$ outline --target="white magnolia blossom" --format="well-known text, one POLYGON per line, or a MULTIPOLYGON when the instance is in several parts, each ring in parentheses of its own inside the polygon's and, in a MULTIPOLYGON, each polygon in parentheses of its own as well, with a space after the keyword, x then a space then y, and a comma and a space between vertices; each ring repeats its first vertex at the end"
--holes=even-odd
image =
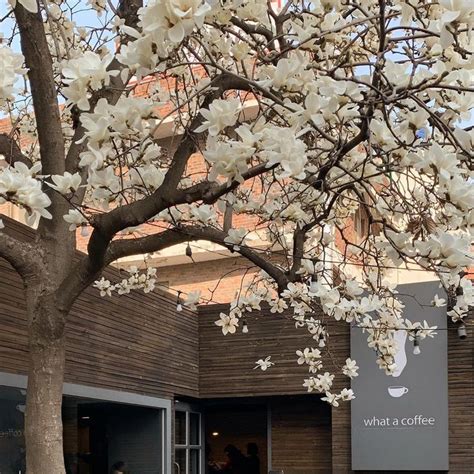
MULTIPOLYGON (((334 326, 347 323, 362 328, 382 372, 395 373, 396 330, 430 341, 438 326, 407 319, 391 270, 416 268, 437 275, 443 288, 431 304, 442 307, 456 324, 465 321, 474 300, 473 283, 467 274, 473 265, 474 191, 472 116, 474 101, 472 89, 474 13, 466 0, 363 1, 359 7, 337 0, 292 2, 287 14, 279 17, 274 3, 263 1, 149 0, 129 18, 120 10, 109 15, 109 4, 103 0, 82 1, 68 9, 52 2, 41 14, 52 64, 49 103, 58 104, 61 121, 53 137, 45 129, 54 114, 42 116, 31 77, 27 76, 16 27, 6 31, 0 47, 0 106, 12 128, 1 134, 0 201, 25 209, 30 224, 54 217, 73 232, 89 223, 114 222, 112 240, 143 238, 144 234, 166 232, 181 243, 210 235, 208 240, 250 260, 249 266, 261 268, 237 290, 228 312, 222 312, 216 324, 224 334, 235 334, 245 313, 269 308, 269 317, 290 317, 295 328, 308 335, 308 347, 298 350, 295 362, 309 371, 304 386, 334 406, 355 397, 350 388, 335 394, 332 387, 335 372, 351 378, 358 375, 357 363, 349 358, 340 368, 327 364, 334 326), (76 12, 91 7, 102 17, 86 25, 76 12), (40 174, 40 162, 58 155, 59 165, 40 174), (59 216, 51 216, 55 198, 65 205, 59 216), (64 155, 48 150, 64 139, 64 155), (382 18, 387 34, 379 37, 382 18)), ((144 258, 148 269, 131 268, 128 276, 118 283, 99 278, 95 285, 102 295, 124 294, 134 290, 153 291, 157 281, 152 259, 144 258)), ((182 303, 193 310, 201 296, 192 291, 182 303)), ((38 12, 37 0, 18 0, 29 12, 38 12)), ((273 364, 269 357, 256 363, 264 371, 273 364)))
POLYGON ((345 388, 340 392, 339 396, 341 400, 345 401, 349 401, 355 398, 355 396, 353 391, 354 390, 345 388))
POLYGON ((356 361, 351 359, 352 358, 347 358, 344 365, 342 370, 344 375, 345 375, 352 379, 358 375, 358 371, 359 367, 357 366, 356 361))
POLYGON ((328 391, 326 391, 325 394, 326 395, 320 399, 324 401, 335 407, 337 407, 339 406, 339 402, 340 396, 339 396, 328 391))
POLYGON ((229 229, 228 234, 223 241, 227 244, 232 245, 234 250, 239 250, 239 246, 244 244, 247 234, 247 230, 243 228, 239 228, 241 229, 229 229))
POLYGON ((114 57, 110 55, 103 57, 91 51, 87 51, 77 58, 65 61, 62 67, 62 73, 64 77, 64 81, 67 86, 63 91, 64 95, 68 98, 70 102, 76 104, 82 110, 88 110, 90 106, 89 101, 90 94, 89 89, 93 91, 98 90, 103 86, 109 85, 111 77, 118 75, 118 71, 114 70, 110 71, 108 67, 114 57))
POLYGON ((201 126, 195 129, 196 134, 197 133, 207 130, 211 136, 215 136, 227 127, 233 126, 236 122, 241 108, 240 100, 236 99, 220 100, 216 99, 210 104, 208 109, 204 108, 200 110, 201 115, 206 119, 201 126))
POLYGON ((156 279, 156 274, 157 270, 154 268, 147 268, 146 272, 140 272, 137 267, 132 266, 128 268, 130 276, 115 284, 113 284, 108 280, 103 277, 94 283, 94 287, 99 289, 101 296, 112 296, 113 291, 116 291, 118 295, 128 294, 133 290, 141 290, 145 293, 151 292, 155 289, 156 279))
POLYGON ((72 174, 66 171, 63 175, 53 175, 51 178, 54 184, 49 183, 49 186, 64 195, 68 194, 73 193, 78 189, 81 183, 81 177, 78 173, 72 174))
POLYGON ((184 305, 188 307, 188 308, 192 310, 196 310, 198 306, 195 306, 199 303, 201 296, 201 291, 200 292, 199 290, 190 292, 186 295, 186 299, 184 301, 184 305))
POLYGON ((0 44, 0 107, 2 107, 5 101, 13 99, 15 90, 15 82, 18 75, 22 75, 26 73, 26 69, 23 68, 24 58, 22 54, 14 52, 11 48, 0 44))
POLYGON ((200 0, 152 0, 140 11, 141 23, 144 32, 150 34, 156 42, 164 40, 166 38, 175 43, 179 43, 183 40, 185 36, 190 34, 195 27, 202 28, 207 13, 211 11, 211 6, 207 3, 200 0), (165 37, 161 36, 165 31, 165 37))
POLYGON ((41 168, 40 164, 35 165, 31 168, 29 168, 21 162, 16 162, 14 167, 6 168, 0 173, 0 204, 9 201, 24 208, 28 215, 27 222, 33 224, 39 216, 49 219, 52 217, 50 213, 47 209, 51 203, 49 197, 43 192, 40 180, 36 179, 36 175, 41 168))
POLYGON ((256 366, 255 365, 254 369, 260 369, 263 371, 265 371, 275 364, 270 360, 271 358, 271 356, 269 356, 264 359, 260 359, 255 362, 256 366))
POLYGON ((75 231, 77 227, 78 227, 88 222, 84 215, 78 210, 76 209, 72 209, 68 211, 68 214, 64 215, 63 218, 66 222, 70 224, 69 229, 71 231, 75 231))
POLYGON ((216 325, 221 327, 222 329, 222 333, 225 335, 230 334, 234 334, 239 324, 239 322, 237 318, 231 314, 227 315, 224 313, 220 313, 220 319, 215 322, 216 325))

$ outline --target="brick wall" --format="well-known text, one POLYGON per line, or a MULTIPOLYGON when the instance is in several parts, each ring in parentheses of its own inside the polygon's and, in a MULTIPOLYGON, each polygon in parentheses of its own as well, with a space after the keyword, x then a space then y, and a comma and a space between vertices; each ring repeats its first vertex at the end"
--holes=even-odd
POLYGON ((180 290, 186 292, 201 290, 203 298, 210 299, 214 302, 224 303, 232 300, 240 288, 244 289, 246 284, 250 282, 257 274, 260 271, 244 258, 224 258, 210 261, 167 266, 158 268, 157 276, 159 282, 166 282, 171 288, 180 290))

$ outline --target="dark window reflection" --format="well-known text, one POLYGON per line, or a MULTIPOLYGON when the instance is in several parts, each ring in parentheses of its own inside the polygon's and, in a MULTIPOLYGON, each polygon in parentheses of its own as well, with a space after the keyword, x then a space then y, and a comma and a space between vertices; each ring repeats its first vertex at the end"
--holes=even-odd
POLYGON ((200 456, 200 450, 198 449, 191 449, 190 452, 190 466, 189 473, 192 474, 199 474, 200 456))
POLYGON ((192 445, 199 445, 200 443, 200 415, 197 413, 191 413, 189 414, 190 418, 190 440, 189 444, 192 445))
POLYGON ((186 412, 176 411, 175 414, 175 444, 180 445, 186 445, 186 412))
POLYGON ((25 391, 16 388, 0 387, 0 474, 17 474, 26 472, 25 451, 24 431, 25 391))
POLYGON ((180 473, 181 474, 185 474, 186 472, 186 449, 176 449, 175 452, 175 466, 179 466, 179 470, 176 471, 180 473))

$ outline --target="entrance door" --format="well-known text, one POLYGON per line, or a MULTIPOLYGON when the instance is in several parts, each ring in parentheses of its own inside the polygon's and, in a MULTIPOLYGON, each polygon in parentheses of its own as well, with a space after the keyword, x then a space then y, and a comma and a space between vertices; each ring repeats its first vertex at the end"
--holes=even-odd
POLYGON ((210 403, 205 410, 205 429, 207 458, 206 465, 207 473, 212 474, 223 468, 229 468, 230 472, 237 474, 252 474, 258 472, 262 474, 268 472, 267 447, 267 407, 266 403, 256 404, 232 404, 228 402, 214 404, 210 403))
POLYGON ((175 447, 174 474, 202 474, 203 452, 201 425, 201 413, 194 411, 189 407, 175 408, 175 447))

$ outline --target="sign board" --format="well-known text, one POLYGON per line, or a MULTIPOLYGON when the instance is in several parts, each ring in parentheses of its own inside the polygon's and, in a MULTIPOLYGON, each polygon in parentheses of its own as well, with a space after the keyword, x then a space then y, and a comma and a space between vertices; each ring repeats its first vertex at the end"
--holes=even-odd
MULTIPOLYGON (((356 397, 351 403, 352 470, 433 471, 448 470, 449 462, 448 431, 447 339, 447 330, 439 330, 434 338, 427 338, 420 343, 421 353, 417 355, 413 354, 413 341, 408 340, 406 331, 400 331, 395 335, 400 347, 396 356, 397 370, 393 376, 388 376, 376 365, 376 353, 367 346, 367 334, 355 326, 351 331, 351 357, 356 360, 359 367, 359 375, 351 383, 356 397)), ((430 326, 435 325, 440 329, 445 329, 447 324, 446 307, 437 308, 430 305, 434 295, 445 296, 437 281, 402 285, 397 288, 405 305, 404 316, 413 322, 426 320, 430 326)))

